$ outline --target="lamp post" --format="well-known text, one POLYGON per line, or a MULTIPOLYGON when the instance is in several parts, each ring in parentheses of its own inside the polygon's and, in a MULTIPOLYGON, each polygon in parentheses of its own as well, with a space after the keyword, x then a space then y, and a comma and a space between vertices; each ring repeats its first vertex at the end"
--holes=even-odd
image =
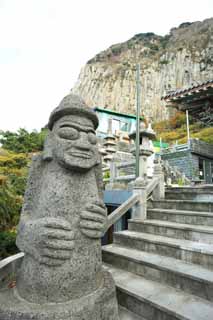
POLYGON ((136 178, 139 177, 139 167, 140 149, 140 66, 141 65, 137 64, 136 75, 136 88, 137 104, 136 121, 136 178))

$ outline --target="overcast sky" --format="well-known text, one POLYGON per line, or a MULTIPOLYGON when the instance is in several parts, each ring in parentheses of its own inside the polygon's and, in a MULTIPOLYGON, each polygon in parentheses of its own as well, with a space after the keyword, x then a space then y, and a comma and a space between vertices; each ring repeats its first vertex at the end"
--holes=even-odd
POLYGON ((46 124, 50 112, 70 90, 76 81, 81 68, 87 61, 100 51, 105 49, 113 44, 127 40, 137 33, 152 32, 162 35, 167 34, 172 27, 176 27, 182 22, 203 20, 213 16, 213 0, 128 0, 0 0, 0 130, 16 130, 21 127, 30 130, 39 129, 46 124))

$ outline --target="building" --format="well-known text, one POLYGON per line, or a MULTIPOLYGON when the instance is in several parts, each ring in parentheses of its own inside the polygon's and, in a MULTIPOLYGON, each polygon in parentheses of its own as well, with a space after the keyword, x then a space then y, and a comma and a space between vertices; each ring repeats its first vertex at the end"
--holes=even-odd
POLYGON ((97 107, 93 109, 96 111, 96 112, 99 119, 99 126, 97 130, 97 135, 101 137, 105 137, 109 130, 109 127, 112 134, 115 134, 120 131, 129 133, 133 132, 136 128, 136 117, 135 115, 120 113, 110 110, 97 107))
POLYGON ((213 184, 213 145, 196 139, 190 139, 190 143, 172 146, 172 147, 161 150, 161 156, 162 160, 167 160, 171 167, 178 167, 179 171, 185 174, 185 176, 193 182, 196 183, 213 184))
MULTIPOLYGON (((97 135, 99 138, 100 149, 102 154, 104 163, 109 163, 112 158, 114 153, 118 151, 130 152, 131 146, 131 142, 129 136, 132 132, 136 130, 136 115, 127 114, 116 112, 112 110, 96 107, 94 109, 99 119, 99 125, 96 131, 97 135)), ((168 147, 169 144, 158 141, 153 141, 153 146, 154 152, 158 152, 162 149, 168 147)), ((148 159, 152 163, 154 159, 148 159)), ((142 116, 140 120, 143 120, 142 116)))
MULTIPOLYGON (((182 145, 178 145, 164 150, 162 154, 162 159, 167 160, 171 166, 175 166, 191 180, 197 182, 208 183, 213 183, 213 145, 207 143, 196 139, 190 139, 189 143, 182 145)), ((200 84, 183 89, 170 92, 165 96, 160 99, 165 100, 168 108, 175 108, 180 111, 184 111, 188 110, 189 115, 194 118, 194 119, 203 123, 207 126, 213 126, 213 79, 200 84)))
POLYGON ((188 110, 189 114, 195 119, 202 122, 206 125, 211 126, 213 125, 213 80, 209 80, 200 84, 184 89, 169 92, 169 93, 161 98, 163 100, 167 103, 167 107, 175 108, 181 111, 185 111, 188 110))

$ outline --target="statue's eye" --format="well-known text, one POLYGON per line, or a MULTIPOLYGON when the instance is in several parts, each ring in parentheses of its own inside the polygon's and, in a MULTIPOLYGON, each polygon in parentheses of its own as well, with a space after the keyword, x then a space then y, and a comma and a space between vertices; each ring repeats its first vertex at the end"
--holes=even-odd
POLYGON ((95 134, 91 132, 89 132, 88 135, 88 141, 92 144, 96 144, 97 142, 97 138, 95 134))
POLYGON ((71 140, 75 140, 79 138, 79 131, 74 128, 70 127, 62 127, 64 128, 60 128, 58 132, 59 137, 65 139, 71 140))

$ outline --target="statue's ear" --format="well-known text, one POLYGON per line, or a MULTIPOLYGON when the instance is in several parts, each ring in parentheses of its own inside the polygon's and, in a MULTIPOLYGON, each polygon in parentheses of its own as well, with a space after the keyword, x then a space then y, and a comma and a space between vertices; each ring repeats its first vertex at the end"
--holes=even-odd
POLYGON ((102 162, 101 154, 98 150, 98 153, 96 165, 100 165, 102 162))
POLYGON ((95 167, 94 166, 95 171, 96 181, 98 188, 99 197, 102 201, 103 199, 103 191, 104 187, 103 182, 102 165, 102 162, 101 155, 99 152, 99 163, 98 161, 95 167))
POLYGON ((53 135, 52 131, 48 131, 48 133, 44 143, 43 155, 42 157, 44 161, 49 161, 53 160, 52 146, 53 144, 53 135))

